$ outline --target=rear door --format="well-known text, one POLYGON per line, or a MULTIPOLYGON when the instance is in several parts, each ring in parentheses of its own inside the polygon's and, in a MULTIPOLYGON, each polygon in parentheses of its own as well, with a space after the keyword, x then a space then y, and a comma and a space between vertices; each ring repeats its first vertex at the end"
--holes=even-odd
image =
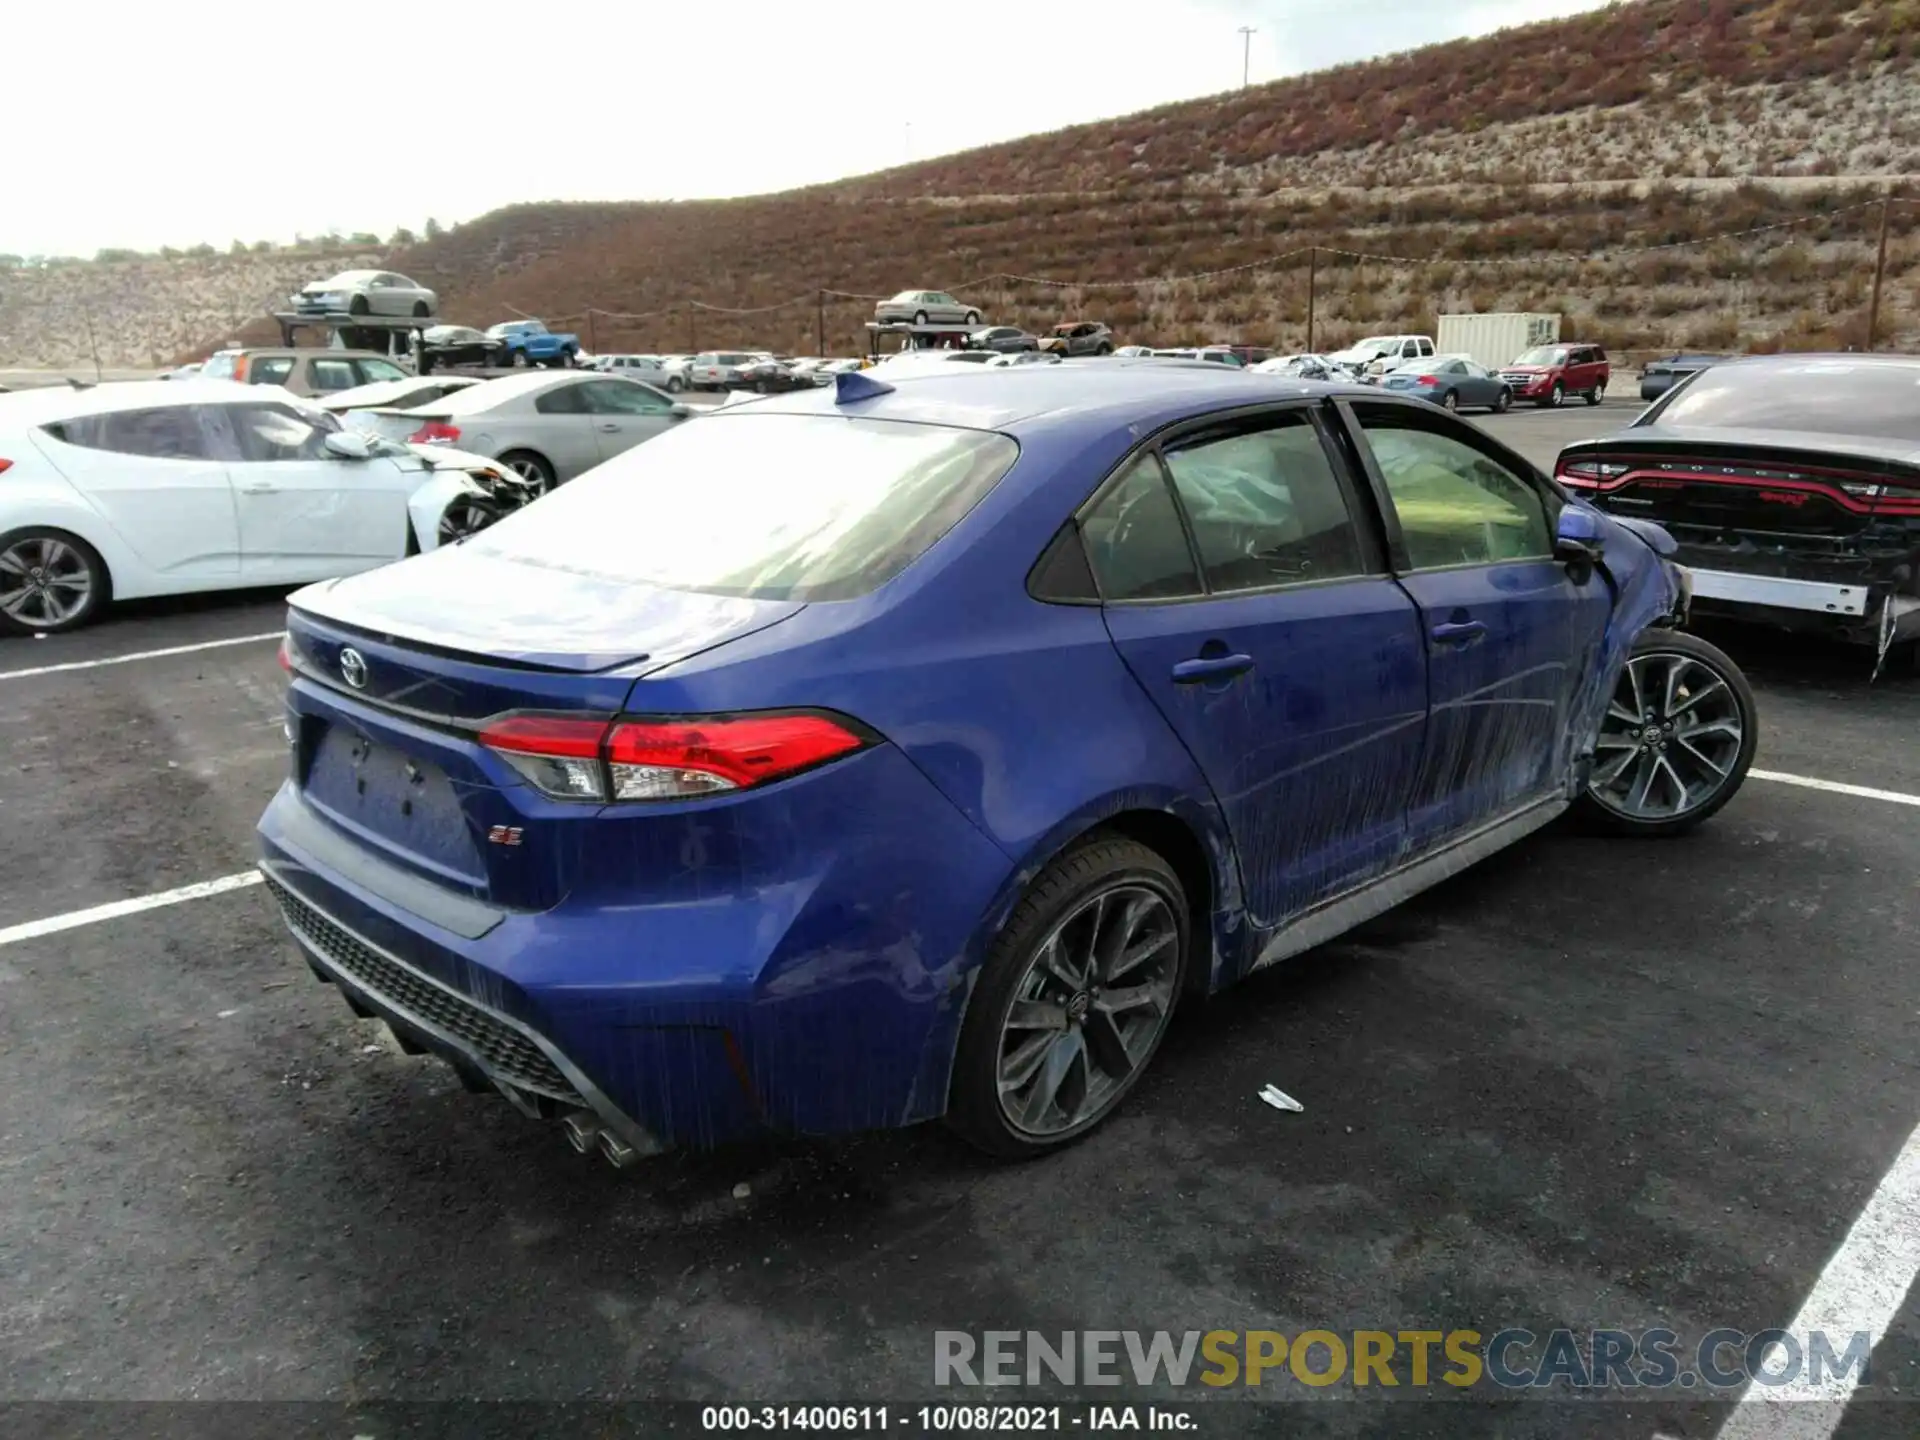
POLYGON ((415 477, 385 457, 353 461, 329 455, 324 444, 326 431, 298 407, 280 402, 248 401, 219 408, 232 429, 239 459, 231 468, 239 520, 241 571, 245 583, 295 582, 340 575, 401 556, 406 552, 408 518, 405 499, 415 477))
POLYGON ((46 426, 36 433, 36 443, 56 468, 98 509, 133 553, 155 573, 194 582, 231 581, 239 576, 240 552, 235 503, 217 407, 176 405, 84 416, 46 426))
POLYGON ((673 401, 666 395, 644 384, 617 378, 602 378, 581 385, 587 409, 593 419, 593 431, 600 459, 609 459, 671 427, 676 421, 673 401))
POLYGON ((343 356, 321 356, 307 358, 304 368, 305 390, 295 392, 313 395, 325 395, 352 388, 363 382, 353 359, 343 356))
POLYGON ((1342 406, 1386 518, 1399 582, 1420 608, 1430 685, 1427 735, 1409 813, 1410 842, 1417 851, 1480 827, 1563 789, 1560 759, 1574 695, 1592 663, 1611 615, 1610 591, 1594 574, 1578 584, 1551 552, 1558 501, 1544 480, 1472 427, 1430 407, 1359 400, 1342 406))
POLYGON ((1418 610, 1388 575, 1380 546, 1351 487, 1331 460, 1313 407, 1293 407, 1186 432, 1135 461, 1111 482, 1081 519, 1110 632, 1122 656, 1205 774, 1232 831, 1250 910, 1266 928, 1389 868, 1404 851, 1406 810, 1422 754, 1428 680, 1418 610))

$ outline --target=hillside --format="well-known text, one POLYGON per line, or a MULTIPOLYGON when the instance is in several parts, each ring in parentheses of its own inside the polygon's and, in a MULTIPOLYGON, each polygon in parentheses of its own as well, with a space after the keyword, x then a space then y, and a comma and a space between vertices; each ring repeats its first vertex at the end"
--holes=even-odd
MULTIPOLYGON (((1638 0, 1575 18, 1435 47, 786 194, 722 202, 512 206, 382 260, 441 289, 451 317, 482 324, 520 312, 571 324, 601 348, 684 349, 736 343, 804 351, 854 349, 873 297, 920 285, 955 289, 995 319, 1032 326, 1085 312, 1146 343, 1232 337, 1293 348, 1306 342, 1308 248, 1314 249, 1316 339, 1323 347, 1363 329, 1427 328, 1434 313, 1455 309, 1544 309, 1570 314, 1577 329, 1620 347, 1859 344, 1880 216, 1876 198, 1920 172, 1920 0, 1638 0)), ((94 266, 0 275, 0 363, 73 364, 88 353, 75 309, 89 306, 106 363, 130 363, 223 340, 233 318, 176 314, 179 296, 212 292, 189 261, 165 272, 94 266)), ((1920 205, 1894 205, 1881 339, 1917 340, 1920 205)), ((288 283, 260 276, 256 313, 288 283)))

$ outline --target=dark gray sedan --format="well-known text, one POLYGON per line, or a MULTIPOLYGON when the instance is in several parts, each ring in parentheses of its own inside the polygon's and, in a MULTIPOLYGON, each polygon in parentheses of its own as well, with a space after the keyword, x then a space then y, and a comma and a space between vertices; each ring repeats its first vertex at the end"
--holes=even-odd
POLYGON ((1382 389, 1419 396, 1448 409, 1483 408, 1497 413, 1506 411, 1512 403, 1511 388, 1496 374, 1465 357, 1441 356, 1407 362, 1386 373, 1380 381, 1382 389))
POLYGON ((1728 358, 1724 355, 1697 353, 1678 353, 1665 359, 1653 361, 1644 366, 1640 375, 1640 396, 1645 401, 1653 401, 1690 376, 1728 358))

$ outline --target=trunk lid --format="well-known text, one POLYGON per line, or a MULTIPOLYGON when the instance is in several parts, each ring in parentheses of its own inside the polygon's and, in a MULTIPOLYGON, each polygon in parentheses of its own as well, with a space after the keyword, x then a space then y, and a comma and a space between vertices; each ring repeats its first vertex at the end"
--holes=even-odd
POLYGON ((438 653, 481 657, 513 667, 588 673, 637 664, 655 669, 789 618, 804 608, 801 602, 761 600, 666 589, 568 571, 457 544, 389 566, 303 589, 289 602, 297 610, 370 637, 380 637, 438 653))
POLYGON ((1834 553, 1838 546, 1892 526, 1901 530, 1920 503, 1920 457, 1894 453, 1896 443, 1786 432, 1743 432, 1735 439, 1720 431, 1648 426, 1603 440, 1569 446, 1559 459, 1560 478, 1605 509, 1653 520, 1668 528, 1682 544, 1741 547, 1757 544, 1834 553))
POLYGON ((750 601, 606 582, 471 554, 459 545, 387 569, 302 590, 289 603, 288 642, 296 677, 290 696, 295 783, 306 806, 368 851, 405 871, 506 908, 540 911, 559 903, 578 881, 600 804, 548 798, 478 740, 483 721, 519 711, 608 721, 623 710, 636 676, 785 619, 805 607, 798 603, 750 601), (423 585, 423 571, 444 556, 450 559, 423 585))

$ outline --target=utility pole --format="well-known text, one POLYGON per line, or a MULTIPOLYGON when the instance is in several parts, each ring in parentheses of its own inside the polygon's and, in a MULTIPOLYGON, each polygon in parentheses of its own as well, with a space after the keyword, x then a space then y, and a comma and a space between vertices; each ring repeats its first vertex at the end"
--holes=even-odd
POLYGON ((697 312, 690 303, 688 310, 689 353, 693 354, 698 352, 697 333, 697 312))
POLYGON ((1317 268, 1317 247, 1309 247, 1309 283, 1308 292, 1306 353, 1316 355, 1315 339, 1317 268))
POLYGON ((586 317, 589 334, 589 353, 595 355, 599 353, 595 323, 595 313, 594 308, 590 306, 586 312, 586 317))
POLYGON ((825 291, 822 289, 817 292, 816 333, 816 353, 823 357, 827 354, 824 339, 824 311, 825 291))
MULTIPOLYGON (((101 363, 90 309, 84 311, 87 332, 96 375, 96 384, 103 379, 101 363)), ((1883 235, 1883 255, 1884 253, 1884 233, 1883 235)))
POLYGON ((1872 286, 1866 334, 1865 351, 1872 352, 1875 348, 1883 282, 1887 256, 1891 199, 1890 193, 1882 201, 1876 264, 1872 286))
POLYGON ((1251 37, 1257 32, 1256 27, 1242 26, 1239 31, 1243 38, 1243 75, 1242 88, 1248 88, 1250 73, 1250 47, 1251 37))

